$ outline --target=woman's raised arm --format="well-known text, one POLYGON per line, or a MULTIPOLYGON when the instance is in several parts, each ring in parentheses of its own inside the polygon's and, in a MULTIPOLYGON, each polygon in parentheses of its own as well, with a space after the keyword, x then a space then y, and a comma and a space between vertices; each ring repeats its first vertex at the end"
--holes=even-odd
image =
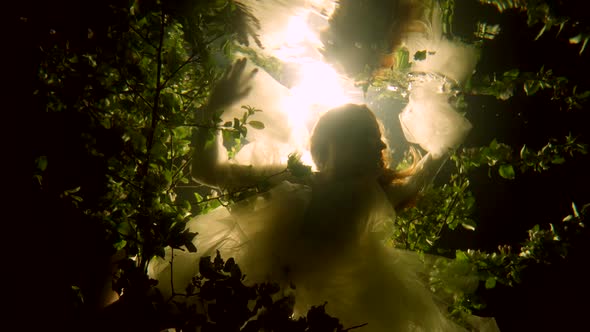
POLYGON ((287 165, 273 165, 263 166, 241 165, 231 163, 219 152, 224 150, 221 144, 220 133, 215 129, 218 125, 217 120, 224 109, 235 103, 249 94, 251 89, 251 80, 256 73, 256 69, 245 75, 246 60, 245 58, 238 61, 228 69, 223 78, 221 78, 212 91, 208 104, 198 113, 197 120, 201 125, 194 141, 194 149, 192 161, 192 175, 198 182, 215 187, 220 187, 225 189, 238 188, 254 185, 266 180, 272 183, 277 183, 286 179, 290 175, 285 170, 287 165))

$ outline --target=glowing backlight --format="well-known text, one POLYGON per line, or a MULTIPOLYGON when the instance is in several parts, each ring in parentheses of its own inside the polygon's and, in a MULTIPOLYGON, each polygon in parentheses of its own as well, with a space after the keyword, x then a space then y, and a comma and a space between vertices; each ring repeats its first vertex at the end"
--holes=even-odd
MULTIPOLYGON (((290 130, 290 145, 301 154, 301 158, 304 163, 313 165, 309 151, 308 143, 313 125, 321 114, 332 108, 352 101, 345 88, 347 80, 336 72, 332 66, 324 62, 320 50, 322 46, 317 29, 318 20, 324 20, 326 25, 329 18, 326 14, 333 12, 335 5, 334 1, 316 0, 308 3, 308 7, 300 10, 290 16, 282 31, 272 31, 273 39, 280 40, 279 46, 271 50, 271 55, 296 69, 289 95, 284 97, 280 100, 281 110, 287 117, 290 130), (309 24, 311 18, 315 19, 316 27, 312 29, 309 24)), ((286 157, 281 161, 286 161, 286 157)))

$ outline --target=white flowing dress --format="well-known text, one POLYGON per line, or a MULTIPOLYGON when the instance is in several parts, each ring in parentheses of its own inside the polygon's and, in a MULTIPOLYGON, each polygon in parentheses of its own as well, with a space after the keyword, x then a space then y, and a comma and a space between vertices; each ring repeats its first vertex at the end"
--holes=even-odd
MULTIPOLYGON (((246 276, 246 285, 267 281, 277 282, 284 287, 295 285, 295 315, 304 315, 312 306, 327 303, 326 309, 329 314, 340 319, 342 324, 347 327, 368 323, 362 330, 371 332, 384 331, 466 331, 445 317, 447 303, 428 289, 428 262, 432 257, 426 259, 412 252, 392 248, 384 243, 391 230, 395 213, 380 185, 368 178, 353 178, 327 184, 319 183, 309 186, 284 182, 265 195, 252 198, 228 208, 221 208, 192 220, 188 226, 192 232, 199 232, 194 242, 200 252, 195 254, 174 250, 174 283, 176 292, 183 293, 185 287, 198 272, 198 261, 201 256, 214 256, 217 249, 224 258, 234 257, 246 276)), ((160 280, 160 289, 166 297, 170 295, 170 251, 168 257, 152 262, 152 274, 160 280)), ((477 326, 477 331, 497 331, 494 320, 470 317, 477 326)), ((465 291, 473 291, 478 279, 465 274, 460 282, 465 291)))

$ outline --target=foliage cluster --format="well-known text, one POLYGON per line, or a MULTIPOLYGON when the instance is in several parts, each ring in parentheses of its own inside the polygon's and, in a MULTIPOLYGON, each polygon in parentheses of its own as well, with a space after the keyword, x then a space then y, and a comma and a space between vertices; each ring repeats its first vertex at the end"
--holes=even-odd
POLYGON ((244 276, 239 267, 232 258, 223 261, 218 251, 216 256, 212 259, 208 256, 201 258, 199 264, 200 275, 194 277, 191 283, 187 286, 185 294, 176 294, 175 298, 184 297, 180 302, 172 299, 165 304, 168 308, 163 311, 176 314, 168 316, 173 319, 168 325, 183 331, 293 331, 334 331, 341 332, 350 330, 344 329, 337 319, 328 315, 325 311, 326 303, 311 308, 306 316, 293 319, 294 306, 295 302, 294 286, 283 286, 269 282, 248 286, 243 283, 244 276), (189 300, 194 297, 194 301, 189 300))
POLYGON ((552 28, 557 28, 559 35, 565 28, 569 38, 569 42, 573 44, 581 44, 579 53, 582 54, 590 38, 588 23, 583 21, 583 10, 579 3, 564 3, 559 1, 547 0, 479 0, 481 3, 491 5, 497 8, 500 13, 509 10, 516 10, 526 12, 527 18, 527 23, 530 27, 542 25, 535 39, 540 38, 545 32, 549 32, 552 28))
MULTIPOLYGON (((39 67, 39 86, 35 93, 45 106, 43 117, 54 123, 64 122, 69 145, 75 145, 64 158, 60 153, 58 144, 41 148, 36 157, 34 179, 37 191, 46 198, 57 197, 70 202, 71 208, 102 230, 103 242, 112 246, 106 252, 124 251, 126 257, 133 257, 138 268, 145 273, 150 259, 155 255, 164 256, 164 247, 196 249, 191 241, 195 235, 185 230, 185 223, 193 213, 206 211, 219 205, 210 193, 197 196, 197 202, 179 198, 179 188, 192 185, 189 174, 191 140, 197 129, 195 115, 207 99, 212 85, 231 61, 233 43, 247 41, 250 33, 246 27, 256 22, 243 5, 230 1, 214 1, 196 4, 180 1, 162 3, 156 1, 104 4, 112 20, 89 29, 82 40, 73 39, 64 31, 49 30, 57 40, 42 46, 42 61, 39 67), (75 167, 86 173, 77 178, 70 174, 75 167)), ((245 117, 223 128, 235 141, 245 134, 245 117)), ((261 128, 262 124, 250 120, 249 126, 261 128)), ((218 128, 198 128, 212 132, 218 128)))

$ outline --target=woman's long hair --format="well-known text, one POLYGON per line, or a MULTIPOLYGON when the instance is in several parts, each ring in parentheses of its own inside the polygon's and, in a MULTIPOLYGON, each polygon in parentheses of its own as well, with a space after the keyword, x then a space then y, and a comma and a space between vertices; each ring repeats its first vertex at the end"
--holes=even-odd
POLYGON ((323 54, 328 62, 336 65, 351 77, 356 77, 368 68, 371 72, 376 72, 385 67, 391 67, 393 63, 392 53, 400 46, 407 33, 415 29, 414 24, 419 18, 423 11, 421 1, 413 0, 368 0, 364 1, 352 0, 340 0, 336 9, 330 19, 328 28, 322 32, 320 37, 324 45, 323 54))

